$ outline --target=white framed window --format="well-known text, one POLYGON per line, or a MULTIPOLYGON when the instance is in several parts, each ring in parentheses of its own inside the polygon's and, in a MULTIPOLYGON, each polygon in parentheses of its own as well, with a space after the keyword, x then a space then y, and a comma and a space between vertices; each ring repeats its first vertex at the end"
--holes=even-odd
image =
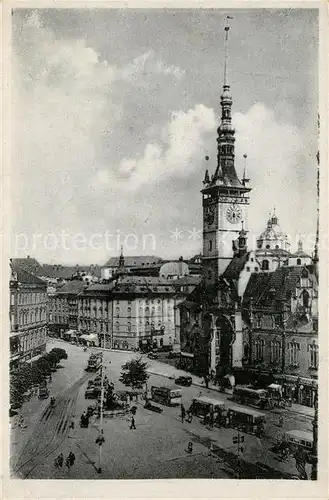
POLYGON ((288 343, 288 350, 289 364, 292 365, 298 365, 299 363, 300 343, 293 341, 292 341, 288 343))
POLYGON ((310 368, 317 369, 318 367, 318 344, 317 346, 314 342, 313 344, 309 345, 310 359, 310 368))
POLYGON ((281 354, 281 341, 277 340, 272 340, 270 343, 270 358, 271 362, 275 362, 280 360, 281 354))
POLYGON ((255 341, 255 346, 256 358, 258 359, 262 359, 264 358, 265 344, 265 340, 260 338, 257 338, 255 341))

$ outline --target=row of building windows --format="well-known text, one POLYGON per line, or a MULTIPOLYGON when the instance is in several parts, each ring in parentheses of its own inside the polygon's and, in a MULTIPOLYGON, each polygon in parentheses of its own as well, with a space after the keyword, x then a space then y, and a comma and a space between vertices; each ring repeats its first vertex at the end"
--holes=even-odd
POLYGON ((37 304, 41 302, 46 302, 47 300, 47 294, 45 293, 40 293, 32 292, 34 293, 29 292, 31 293, 19 293, 16 295, 15 293, 11 293, 11 305, 16 305, 15 301, 17 296, 17 305, 30 304, 37 304))
POLYGON ((21 325, 25 325, 30 324, 35 322, 44 321, 46 320, 46 310, 45 308, 41 308, 39 309, 28 311, 21 311, 19 315, 19 324, 21 325))
MULTIPOLYGON (((287 343, 287 351, 288 361, 290 365, 297 366, 299 363, 300 359, 301 343, 293 341, 287 343)), ((273 362, 279 361, 282 357, 282 342, 278 340, 273 340, 269 342, 270 361, 273 362)), ((308 351, 310 354, 310 368, 318 369, 318 345, 313 343, 308 345, 308 351)), ((264 339, 256 339, 254 343, 255 349, 255 359, 264 359, 265 353, 266 343, 264 339)))
POLYGON ((21 352, 25 352, 40 346, 44 344, 46 340, 46 334, 44 329, 36 329, 26 335, 13 338, 13 342, 11 342, 12 348, 11 346, 12 353, 21 352))

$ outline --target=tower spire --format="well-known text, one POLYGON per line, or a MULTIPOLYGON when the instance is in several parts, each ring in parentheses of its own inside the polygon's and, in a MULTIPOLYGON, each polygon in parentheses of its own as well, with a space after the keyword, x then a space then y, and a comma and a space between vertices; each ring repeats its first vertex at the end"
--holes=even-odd
MULTIPOLYGON (((319 170, 320 162, 320 155, 318 150, 316 157, 317 159, 317 212, 316 233, 316 238, 314 247, 313 260, 314 265, 317 276, 318 276, 318 272, 319 254, 318 250, 319 244, 319 204, 320 188, 319 184, 320 180, 320 174, 319 170)), ((318 135, 319 137, 320 129, 320 117, 318 113, 318 135)))
POLYGON ((228 86, 228 37, 230 28, 229 23, 229 19, 233 19, 233 17, 229 16, 226 17, 226 18, 225 35, 225 54, 224 69, 224 73, 223 86, 224 88, 228 86))
POLYGON ((235 137, 235 131, 232 125, 232 97, 230 91, 230 87, 228 83, 228 36, 230 28, 228 20, 233 18, 227 15, 225 29, 225 49, 224 72, 224 77, 223 88, 221 96, 221 123, 217 130, 218 134, 217 141, 218 145, 217 166, 213 180, 214 181, 226 186, 243 188, 244 186, 239 179, 236 172, 234 163, 235 153, 234 149, 235 137))

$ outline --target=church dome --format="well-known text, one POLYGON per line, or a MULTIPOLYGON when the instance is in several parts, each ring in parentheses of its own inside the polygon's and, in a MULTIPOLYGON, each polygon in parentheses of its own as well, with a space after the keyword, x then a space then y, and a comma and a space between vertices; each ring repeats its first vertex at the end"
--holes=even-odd
POLYGON ((280 226, 279 221, 274 209, 273 213, 268 220, 266 228, 260 235, 257 239, 257 248, 278 249, 289 249, 286 247, 291 245, 287 242, 288 238, 286 234, 282 230, 280 226))

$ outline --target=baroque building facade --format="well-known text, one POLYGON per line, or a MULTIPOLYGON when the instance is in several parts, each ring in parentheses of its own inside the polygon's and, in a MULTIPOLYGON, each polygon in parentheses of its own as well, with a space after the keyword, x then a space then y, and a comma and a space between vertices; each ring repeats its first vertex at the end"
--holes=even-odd
POLYGON ((168 347, 179 351, 180 337, 180 321, 178 305, 192 290, 199 282, 199 278, 187 276, 181 279, 173 280, 156 277, 143 277, 122 274, 108 284, 96 284, 86 288, 78 297, 78 331, 98 336, 98 344, 115 349, 135 349, 168 347))
POLYGON ((245 324, 243 335, 243 363, 245 371, 266 375, 272 380, 282 384, 286 396, 290 398, 297 403, 313 407, 317 386, 317 377, 319 358, 318 335, 318 280, 315 265, 307 266, 284 266, 271 273, 252 274, 243 297, 243 317, 245 324))
POLYGON ((23 362, 29 361, 46 351, 46 341, 48 317, 48 307, 47 284, 32 274, 22 269, 12 262, 11 264, 10 291, 10 367, 13 369, 23 362))

